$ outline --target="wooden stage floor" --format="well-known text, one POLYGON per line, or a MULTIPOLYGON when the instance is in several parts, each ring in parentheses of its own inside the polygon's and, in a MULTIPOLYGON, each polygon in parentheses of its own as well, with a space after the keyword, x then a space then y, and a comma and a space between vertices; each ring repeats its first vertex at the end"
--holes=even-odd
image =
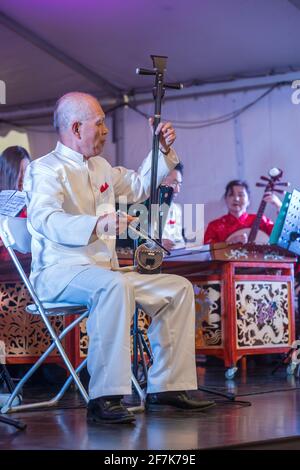
MULTIPOLYGON (((223 368, 214 365, 198 368, 199 385, 211 387, 218 391, 228 391, 236 395, 236 399, 250 402, 251 406, 228 401, 216 396, 217 404, 214 408, 201 413, 190 413, 175 411, 171 414, 166 412, 142 413, 137 415, 136 425, 88 425, 86 421, 86 411, 77 393, 71 390, 63 400, 59 409, 25 412, 7 416, 21 420, 28 425, 26 431, 21 431, 0 422, 0 450, 34 449, 119 450, 168 450, 209 449, 229 447, 238 448, 261 448, 265 449, 277 447, 300 449, 300 380, 297 376, 287 377, 284 369, 280 369, 275 375, 271 375, 273 366, 249 367, 247 373, 238 373, 235 380, 225 380, 223 368)), ((36 387, 25 390, 25 396, 40 398, 42 389, 36 387)), ((207 394, 200 391, 195 393, 208 398, 207 394)))

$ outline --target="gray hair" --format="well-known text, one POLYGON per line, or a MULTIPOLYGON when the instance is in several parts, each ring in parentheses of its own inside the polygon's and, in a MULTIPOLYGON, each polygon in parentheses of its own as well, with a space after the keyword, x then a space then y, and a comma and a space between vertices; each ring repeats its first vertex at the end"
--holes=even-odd
POLYGON ((90 108, 91 101, 97 101, 97 99, 91 95, 86 93, 80 92, 71 92, 62 96, 56 103, 54 110, 53 123, 54 127, 58 133, 60 133, 70 128, 74 121, 81 121, 87 119, 91 113, 91 106, 90 108))

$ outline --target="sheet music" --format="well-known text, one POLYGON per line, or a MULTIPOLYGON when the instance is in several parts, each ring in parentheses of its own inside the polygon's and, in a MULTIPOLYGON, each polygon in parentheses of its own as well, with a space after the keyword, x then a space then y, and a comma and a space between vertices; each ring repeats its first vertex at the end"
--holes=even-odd
POLYGON ((14 190, 5 190, 0 192, 0 214, 15 217, 19 214, 26 205, 25 196, 25 192, 22 192, 14 190))
POLYGON ((0 209, 5 206, 5 205, 9 199, 16 191, 14 190, 4 190, 0 192, 0 209))

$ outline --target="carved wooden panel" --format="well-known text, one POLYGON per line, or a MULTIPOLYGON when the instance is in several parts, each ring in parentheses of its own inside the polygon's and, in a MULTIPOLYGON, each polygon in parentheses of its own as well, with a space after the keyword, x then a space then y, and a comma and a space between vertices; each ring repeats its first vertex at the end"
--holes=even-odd
MULTIPOLYGON (((21 282, 8 283, 2 282, 0 285, 0 338, 5 344, 6 354, 13 363, 13 358, 30 356, 40 356, 50 344, 50 337, 44 324, 37 315, 28 314, 24 311, 26 306, 32 302, 27 290, 21 282)), ((60 332, 63 328, 63 321, 62 317, 52 317, 52 324, 55 328, 56 332, 60 332)), ((58 356, 56 350, 51 355, 58 356)))
POLYGON ((236 283, 237 342, 238 348, 243 348, 285 346, 289 345, 289 284, 286 282, 257 282, 245 281, 236 283))
POLYGON ((195 297, 196 319, 196 349, 214 347, 214 348, 223 346, 222 337, 221 312, 221 283, 214 281, 201 283, 198 282, 193 285, 195 297))
MULTIPOLYGON (((88 348, 88 341, 89 343, 86 326, 87 319, 85 319, 79 323, 80 335, 80 345, 79 343, 80 357, 82 357, 83 358, 87 356, 88 348)), ((77 345, 76 345, 77 347, 79 346, 77 345)))

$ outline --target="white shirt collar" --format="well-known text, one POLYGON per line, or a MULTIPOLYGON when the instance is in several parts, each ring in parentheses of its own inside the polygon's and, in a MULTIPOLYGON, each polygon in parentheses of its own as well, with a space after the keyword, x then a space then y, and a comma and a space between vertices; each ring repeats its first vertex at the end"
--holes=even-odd
POLYGON ((86 159, 85 161, 84 155, 66 146, 59 141, 58 141, 56 146, 55 151, 68 158, 76 162, 77 163, 85 163, 86 159))

